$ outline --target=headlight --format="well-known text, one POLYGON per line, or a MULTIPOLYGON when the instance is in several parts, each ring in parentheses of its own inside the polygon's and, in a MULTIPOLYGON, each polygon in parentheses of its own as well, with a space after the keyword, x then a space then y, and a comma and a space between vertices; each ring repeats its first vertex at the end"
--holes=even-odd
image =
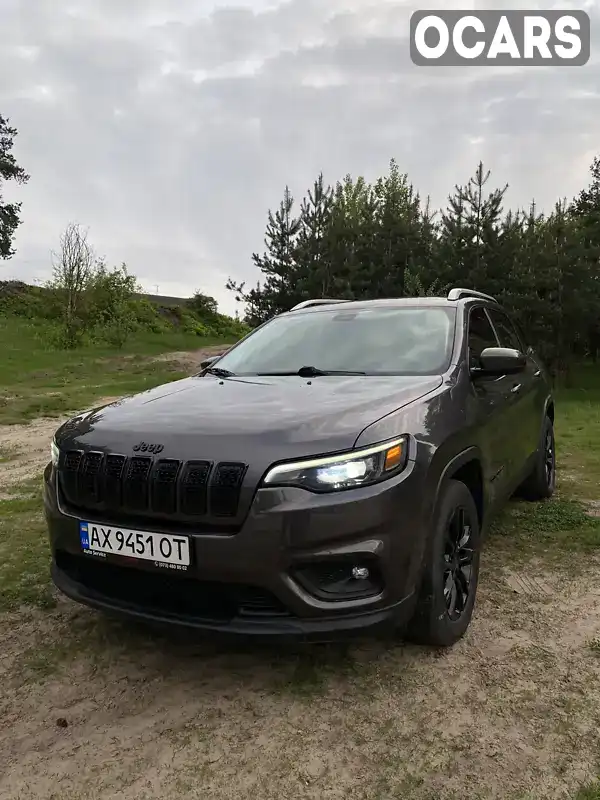
POLYGON ((408 454, 408 438, 405 436, 371 447, 339 455, 327 456, 274 466, 266 474, 263 483, 272 486, 296 486, 318 492, 331 492, 376 483, 400 472, 406 465, 408 454))
POLYGON ((54 467, 58 467, 59 456, 60 452, 55 440, 53 439, 51 443, 51 460, 54 467))

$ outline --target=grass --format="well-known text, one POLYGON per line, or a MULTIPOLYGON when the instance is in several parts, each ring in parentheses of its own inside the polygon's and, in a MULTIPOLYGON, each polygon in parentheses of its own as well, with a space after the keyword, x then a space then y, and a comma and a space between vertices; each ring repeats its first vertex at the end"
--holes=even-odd
POLYGON ((13 611, 24 605, 40 608, 52 608, 55 604, 49 576, 49 549, 47 541, 45 522, 40 508, 39 481, 36 490, 31 491, 26 495, 22 494, 24 487, 19 487, 20 494, 18 498, 0 501, 0 612, 13 611))
POLYGON ((493 523, 492 532, 495 547, 505 546, 515 553, 527 558, 533 555, 544 556, 549 561, 558 561, 564 557, 565 549, 591 553, 600 548, 600 519, 587 516, 585 507, 579 500, 562 497, 558 492, 555 497, 543 503, 531 503, 520 501, 512 501, 493 523))
POLYGON ((557 393, 557 458, 559 466, 559 476, 562 480, 563 491, 572 497, 582 499, 598 499, 600 483, 600 365, 586 364, 581 366, 573 373, 573 382, 576 388, 561 389, 557 393))
POLYGON ((44 325, 12 317, 2 317, 0 321, 0 340, 3 344, 0 354, 0 424, 14 424, 42 416, 55 416, 88 407, 99 397, 120 396, 143 390, 185 376, 170 363, 152 361, 148 358, 167 352, 193 350, 207 346, 225 344, 222 340, 210 339, 178 333, 168 334, 143 333, 133 338, 122 351, 108 348, 90 347, 66 351, 54 349, 48 342, 48 331, 44 325))
POLYGON ((583 787, 578 791, 573 800, 600 800, 600 781, 596 781, 583 787))

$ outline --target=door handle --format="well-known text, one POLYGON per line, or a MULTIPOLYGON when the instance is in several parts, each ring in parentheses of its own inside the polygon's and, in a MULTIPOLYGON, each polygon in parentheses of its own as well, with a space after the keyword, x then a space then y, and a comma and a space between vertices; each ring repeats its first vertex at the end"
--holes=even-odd
POLYGON ((511 393, 515 394, 519 392, 521 388, 521 384, 515 384, 511 389, 511 393))

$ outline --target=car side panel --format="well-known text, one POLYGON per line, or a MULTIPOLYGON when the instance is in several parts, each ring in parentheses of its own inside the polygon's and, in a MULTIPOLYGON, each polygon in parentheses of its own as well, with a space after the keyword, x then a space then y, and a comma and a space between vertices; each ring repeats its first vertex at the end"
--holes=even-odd
POLYGON ((534 359, 531 349, 527 347, 513 322, 504 310, 491 308, 487 312, 495 329, 501 346, 519 349, 525 355, 526 365, 523 371, 512 376, 507 376, 510 382, 510 394, 508 401, 512 408, 511 418, 512 440, 512 462, 510 472, 511 488, 516 488, 529 467, 533 454, 537 451, 539 440, 539 425, 543 410, 543 400, 539 395, 541 368, 534 359))

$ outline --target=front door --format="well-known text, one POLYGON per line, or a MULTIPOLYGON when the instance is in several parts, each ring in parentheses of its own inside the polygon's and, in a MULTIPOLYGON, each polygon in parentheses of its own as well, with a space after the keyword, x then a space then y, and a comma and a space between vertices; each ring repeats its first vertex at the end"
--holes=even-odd
MULTIPOLYGON (((512 383, 509 376, 492 377, 488 376, 480 376, 471 380, 470 417, 477 431, 479 443, 482 452, 488 494, 492 504, 504 497, 508 491, 513 470, 512 457, 512 428, 515 423, 513 416, 513 398, 511 393, 512 383)), ((478 367, 480 354, 486 347, 498 347, 499 343, 484 306, 475 306, 470 309, 468 323, 468 359, 469 367, 478 367)))
POLYGON ((510 377, 510 388, 515 411, 513 415, 515 430, 513 445, 514 449, 514 468, 512 478, 514 484, 520 483, 529 460, 538 447, 540 434, 541 412, 537 389, 541 384, 539 377, 539 367, 532 357, 525 352, 526 348, 508 315, 497 309, 488 308, 488 312, 501 346, 518 350, 526 356, 526 368, 521 372, 510 377))

